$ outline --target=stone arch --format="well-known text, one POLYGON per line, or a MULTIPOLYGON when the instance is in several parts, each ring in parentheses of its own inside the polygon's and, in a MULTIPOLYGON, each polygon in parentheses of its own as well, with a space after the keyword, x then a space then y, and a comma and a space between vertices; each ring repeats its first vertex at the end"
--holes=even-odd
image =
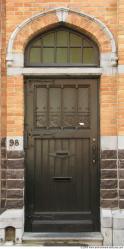
POLYGON ((80 31, 84 32, 89 35, 92 39, 96 41, 99 47, 101 53, 108 54, 109 54, 109 66, 111 63, 111 66, 116 66, 117 58, 117 54, 116 44, 113 35, 106 25, 101 21, 96 18, 85 13, 78 12, 67 8, 58 8, 56 9, 50 10, 46 12, 37 14, 32 17, 27 19, 24 21, 19 25, 17 27, 13 32, 9 40, 7 52, 7 58, 8 66, 11 66, 18 65, 17 57, 21 56, 21 60, 20 58, 22 68, 24 66, 23 59, 24 50, 27 43, 35 36, 40 32, 42 32, 61 23, 65 24, 80 31))

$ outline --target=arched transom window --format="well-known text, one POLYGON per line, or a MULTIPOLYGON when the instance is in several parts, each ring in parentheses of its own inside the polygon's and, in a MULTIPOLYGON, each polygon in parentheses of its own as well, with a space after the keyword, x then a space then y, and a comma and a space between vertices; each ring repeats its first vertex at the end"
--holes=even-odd
POLYGON ((29 66, 33 67, 38 66, 98 66, 99 64, 99 53, 97 45, 90 39, 86 36, 79 33, 66 28, 59 28, 42 34, 31 41, 28 45, 25 52, 25 66, 29 66))

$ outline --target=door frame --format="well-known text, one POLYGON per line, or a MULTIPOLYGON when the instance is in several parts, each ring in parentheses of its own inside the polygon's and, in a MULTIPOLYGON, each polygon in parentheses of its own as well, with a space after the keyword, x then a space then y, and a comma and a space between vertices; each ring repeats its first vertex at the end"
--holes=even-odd
MULTIPOLYGON (((98 86, 97 87, 97 111, 98 109, 97 116, 97 128, 98 126, 97 137, 98 140, 97 145, 98 145, 97 152, 97 163, 97 183, 98 189, 96 190, 97 194, 97 199, 98 207, 97 205, 98 211, 97 215, 98 217, 98 230, 99 232, 101 228, 100 225, 100 99, 100 77, 97 73, 97 75, 90 75, 88 76, 87 74, 82 76, 83 75, 78 74, 78 75, 73 74, 73 72, 72 73, 67 75, 65 72, 65 74, 55 75, 49 73, 46 75, 28 75, 24 75, 24 84, 26 84, 26 80, 29 79, 50 79, 96 79, 97 81, 98 86)), ((26 188, 27 180, 26 182, 27 177, 26 163, 25 157, 24 156, 25 174, 25 190, 24 199, 25 207, 25 211, 24 215, 25 219, 24 220, 26 224, 26 212, 27 200, 26 196, 27 196, 26 188)), ((26 96, 25 91, 25 86, 24 89, 24 132, 25 130, 25 100, 26 96)), ((26 150, 25 147, 25 136, 24 139, 24 151, 26 150)), ((24 231, 25 229, 25 223, 24 225, 24 231)), ((71 70, 73 71, 73 69, 71 70)))

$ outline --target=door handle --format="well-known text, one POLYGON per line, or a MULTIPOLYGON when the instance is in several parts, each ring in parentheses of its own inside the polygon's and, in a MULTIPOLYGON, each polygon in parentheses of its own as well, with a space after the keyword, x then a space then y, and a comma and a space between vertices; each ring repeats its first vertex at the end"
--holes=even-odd
POLYGON ((95 164, 96 164, 97 158, 97 147, 95 143, 93 143, 92 146, 92 163, 95 164))

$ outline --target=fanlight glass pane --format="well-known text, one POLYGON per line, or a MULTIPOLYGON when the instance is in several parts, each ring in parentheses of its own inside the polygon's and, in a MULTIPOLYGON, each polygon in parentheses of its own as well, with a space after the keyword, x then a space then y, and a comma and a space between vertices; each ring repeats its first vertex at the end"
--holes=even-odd
POLYGON ((43 48, 43 62, 44 64, 47 63, 45 64, 54 63, 54 48, 43 48))
POLYGON ((41 40, 42 39, 38 40, 33 43, 33 47, 41 47, 41 40))
POLYGON ((57 34, 57 45, 58 47, 62 46, 67 47, 68 46, 68 42, 69 32, 63 31, 58 31, 57 34))
POLYGON ((56 62, 59 63, 67 63, 68 53, 68 49, 66 48, 57 48, 56 62))
POLYGON ((50 47, 54 47, 55 44, 53 43, 55 43, 54 38, 54 33, 50 33, 50 34, 44 36, 43 39, 43 46, 45 46, 48 47, 46 46, 50 47))
POLYGON ((78 64, 82 63, 82 49, 80 48, 70 48, 70 63, 80 63, 78 64))
POLYGON ((94 66, 92 65, 97 65, 99 61, 98 58, 98 52, 96 47, 93 41, 88 38, 70 30, 65 28, 65 30, 63 29, 59 29, 47 33, 34 40, 27 49, 27 58, 26 62, 28 66, 33 64, 41 66, 44 64, 48 64, 52 66, 52 64, 56 65, 56 66, 60 64, 65 64, 65 66, 79 64, 83 66, 89 65, 94 66))
POLYGON ((82 45, 82 38, 79 36, 74 34, 70 34, 70 46, 79 47, 83 46, 82 45))
POLYGON ((87 39, 85 40, 84 38, 83 43, 83 47, 92 47, 92 45, 87 39))
POLYGON ((31 64, 36 63, 34 64, 41 63, 41 49, 39 48, 31 48, 30 53, 30 58, 29 59, 31 64))
POLYGON ((96 60, 94 54, 94 49, 92 48, 83 48, 83 63, 86 64, 96 64, 96 60))

